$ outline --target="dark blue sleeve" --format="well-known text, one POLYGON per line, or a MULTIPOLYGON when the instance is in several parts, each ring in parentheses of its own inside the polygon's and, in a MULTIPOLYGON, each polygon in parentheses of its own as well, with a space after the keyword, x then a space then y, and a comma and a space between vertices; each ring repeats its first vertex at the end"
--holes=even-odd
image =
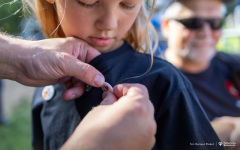
POLYGON ((169 98, 169 102, 165 108, 160 110, 156 115, 156 119, 158 126, 156 138, 156 141, 158 149, 169 150, 185 150, 189 149, 198 150, 218 150, 225 149, 217 144, 220 141, 213 129, 195 94, 192 89, 190 82, 184 78, 184 85, 178 90, 175 89, 176 92, 169 98))

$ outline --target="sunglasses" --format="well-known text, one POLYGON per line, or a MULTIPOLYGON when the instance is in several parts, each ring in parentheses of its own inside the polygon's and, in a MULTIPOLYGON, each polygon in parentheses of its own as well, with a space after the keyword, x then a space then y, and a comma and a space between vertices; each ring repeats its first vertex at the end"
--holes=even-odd
POLYGON ((205 22, 209 24, 212 30, 217 30, 221 28, 222 28, 224 21, 224 19, 222 18, 207 19, 199 18, 190 18, 186 19, 172 19, 179 22, 185 26, 186 28, 194 30, 200 29, 204 26, 203 25, 205 22))

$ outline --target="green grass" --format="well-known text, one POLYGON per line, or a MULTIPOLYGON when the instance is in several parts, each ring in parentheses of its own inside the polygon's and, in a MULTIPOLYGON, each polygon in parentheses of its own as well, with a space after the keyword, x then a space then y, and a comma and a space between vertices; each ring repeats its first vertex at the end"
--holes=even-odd
POLYGON ((7 126, 0 126, 0 150, 30 150, 31 148, 31 130, 30 111, 30 106, 31 106, 30 102, 24 101, 21 104, 15 107, 12 113, 12 115, 8 121, 9 121, 9 125, 7 126))

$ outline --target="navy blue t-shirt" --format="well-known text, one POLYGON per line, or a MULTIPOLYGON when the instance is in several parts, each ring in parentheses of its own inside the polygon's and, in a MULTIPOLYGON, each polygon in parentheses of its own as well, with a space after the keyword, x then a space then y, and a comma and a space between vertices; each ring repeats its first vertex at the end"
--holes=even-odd
POLYGON ((194 89, 209 119, 212 120, 216 117, 229 116, 240 117, 240 109, 239 105, 240 101, 239 91, 236 90, 232 82, 229 78, 232 71, 231 68, 235 68, 233 61, 237 61, 234 63, 240 67, 240 57, 236 56, 234 57, 227 54, 222 53, 218 53, 212 60, 210 65, 208 69, 200 73, 194 74, 187 73, 182 71, 186 76, 192 83, 194 89), (232 61, 232 62, 227 64, 227 61, 232 61), (224 61, 221 59, 225 59, 224 61))
MULTIPOLYGON (((141 75, 147 71, 150 66, 151 59, 150 55, 138 53, 126 42, 119 48, 111 52, 100 55, 92 60, 90 63, 104 75, 107 82, 113 86, 120 83, 140 83, 146 86, 149 92, 150 99, 154 105, 155 111, 155 117, 157 124, 156 144, 153 149, 158 150, 186 150, 191 149, 198 150, 211 150, 215 149, 219 150, 224 148, 217 145, 219 140, 216 134, 212 128, 193 90, 190 82, 173 66, 164 60, 158 58, 154 58, 154 62, 152 68, 146 75, 135 78, 130 78, 141 75), (206 145, 206 143, 211 144, 213 145, 206 145)), ((92 88, 89 92, 85 92, 82 96, 74 101, 64 101, 60 98, 64 90, 63 86, 59 85, 54 85, 55 93, 54 97, 48 101, 44 101, 41 95, 43 88, 38 88, 34 96, 33 107, 33 147, 36 149, 59 149, 70 136, 81 120, 91 109, 94 106, 99 105, 102 100, 102 95, 103 91, 99 88, 92 88)))

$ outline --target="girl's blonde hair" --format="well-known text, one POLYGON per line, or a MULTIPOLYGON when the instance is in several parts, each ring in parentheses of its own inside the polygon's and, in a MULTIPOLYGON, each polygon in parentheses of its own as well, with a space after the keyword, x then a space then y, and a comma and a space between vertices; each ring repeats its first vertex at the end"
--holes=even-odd
MULTIPOLYGON (((156 32, 154 28, 150 22, 150 19, 153 13, 155 2, 155 0, 153 0, 153 3, 151 11, 149 17, 147 17, 147 14, 144 6, 143 5, 133 25, 129 31, 127 33, 124 38, 127 41, 139 52, 145 53, 150 49, 152 54, 154 50, 156 50, 158 42, 158 37, 156 32), (151 47, 154 42, 154 48, 151 47)), ((45 0, 23 0, 24 3, 29 5, 34 10, 40 22, 44 35, 48 38, 54 38, 65 37, 64 33, 61 27, 59 18, 58 17, 57 12, 54 5, 50 3, 45 0)))

